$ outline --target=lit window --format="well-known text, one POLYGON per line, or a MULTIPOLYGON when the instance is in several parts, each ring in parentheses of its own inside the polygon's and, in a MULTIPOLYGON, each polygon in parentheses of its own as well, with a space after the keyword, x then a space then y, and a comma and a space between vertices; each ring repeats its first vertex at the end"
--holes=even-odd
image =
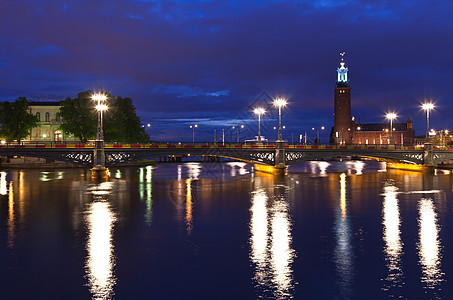
POLYGON ((40 120, 41 122, 40 114, 38 111, 36 114, 36 116, 39 122, 40 120))
POLYGON ((45 114, 45 122, 50 122, 50 114, 51 113, 47 112, 45 114))

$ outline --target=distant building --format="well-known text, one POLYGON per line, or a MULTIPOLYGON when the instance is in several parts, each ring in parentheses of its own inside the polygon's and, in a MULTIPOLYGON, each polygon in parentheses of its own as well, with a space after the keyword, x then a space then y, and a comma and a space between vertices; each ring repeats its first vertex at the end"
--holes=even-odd
POLYGON ((335 144, 387 144, 406 145, 415 143, 415 132, 413 128, 413 121, 410 115, 406 123, 392 123, 393 134, 390 133, 390 123, 384 123, 356 124, 355 120, 351 115, 351 87, 349 86, 348 69, 345 65, 344 58, 344 53, 341 53, 342 57, 339 68, 337 68, 337 77, 336 86, 334 89, 334 123, 333 138, 331 137, 335 144))
POLYGON ((73 136, 69 135, 65 135, 59 128, 62 122, 57 115, 60 109, 61 101, 28 101, 30 113, 36 116, 39 120, 38 127, 33 128, 30 133, 29 137, 24 140, 38 142, 77 141, 73 136))
POLYGON ((392 126, 393 131, 393 135, 390 134, 390 124, 386 123, 355 124, 354 119, 352 122, 354 129, 352 143, 355 144, 384 144, 407 145, 411 145, 415 143, 415 133, 413 129, 413 122, 410 116, 406 123, 394 123, 392 126))

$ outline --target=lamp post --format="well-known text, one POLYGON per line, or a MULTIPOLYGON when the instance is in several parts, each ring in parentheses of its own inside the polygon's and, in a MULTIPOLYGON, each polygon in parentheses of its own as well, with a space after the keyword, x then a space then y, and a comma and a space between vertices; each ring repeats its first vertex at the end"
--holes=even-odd
POLYGON ((392 112, 393 113, 387 113, 386 118, 390 120, 390 144, 393 144, 393 118, 394 120, 397 116, 396 114, 392 112))
POLYGON ((279 111, 279 125, 278 138, 277 142, 281 142, 283 141, 282 138, 281 115, 281 111, 282 107, 286 106, 287 102, 287 101, 279 96, 279 98, 275 99, 273 103, 274 105, 274 106, 278 107, 279 111))
POLYGON ((426 102, 422 104, 422 109, 426 110, 427 122, 426 140, 426 142, 429 142, 429 118, 430 112, 433 108, 434 110, 434 104, 430 102, 426 102))
POLYGON ((241 125, 237 127, 237 143, 241 142, 240 141, 240 128, 243 129, 244 127, 244 125, 241 125))
POLYGON ((195 128, 199 127, 198 126, 197 124, 193 125, 190 125, 190 128, 193 129, 193 145, 195 142, 195 128))
MULTIPOLYGON (((323 130, 326 128, 323 126, 319 127, 321 128, 317 128, 317 143, 320 144, 320 140, 319 133, 320 129, 323 130)), ((314 126, 312 129, 313 130, 315 130, 314 126)))
POLYGON ((104 147, 103 124, 103 111, 107 110, 107 106, 104 102, 107 100, 107 96, 99 91, 98 93, 92 95, 92 99, 96 104, 95 108, 98 112, 98 119, 97 134, 95 142, 94 157, 94 164, 93 171, 101 171, 105 170, 105 156, 104 147))
POLYGON ((105 102, 107 98, 105 94, 101 94, 99 91, 97 94, 93 94, 91 99, 97 103, 95 107, 98 112, 98 117, 97 136, 97 140, 102 141, 103 141, 103 111, 107 109, 107 105, 106 107, 105 102))
POLYGON ((262 116, 265 112, 265 109, 260 107, 256 108, 255 107, 254 112, 257 116, 258 114, 258 143, 261 143, 261 137, 260 126, 260 122, 261 114, 262 116))

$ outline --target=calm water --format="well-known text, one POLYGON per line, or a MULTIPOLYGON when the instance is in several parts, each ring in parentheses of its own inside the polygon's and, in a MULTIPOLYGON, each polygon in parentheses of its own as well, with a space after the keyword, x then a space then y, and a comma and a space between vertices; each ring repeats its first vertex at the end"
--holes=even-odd
POLYGON ((63 171, 19 170, 0 172, 0 299, 330 299, 384 299, 388 298, 419 299, 444 299, 453 294, 453 287, 447 283, 453 270, 453 175, 442 173, 431 175, 386 169, 384 164, 357 162, 317 162, 292 166, 286 178, 253 173, 250 165, 242 163, 178 164, 139 168, 112 169, 109 182, 95 184, 91 182, 89 170, 69 169, 63 171))

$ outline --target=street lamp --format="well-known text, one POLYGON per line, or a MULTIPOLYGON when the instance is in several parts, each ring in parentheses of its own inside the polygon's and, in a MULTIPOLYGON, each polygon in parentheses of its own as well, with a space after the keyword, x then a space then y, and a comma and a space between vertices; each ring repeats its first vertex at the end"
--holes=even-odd
POLYGON ((278 107, 279 111, 279 125, 278 138, 277 142, 281 142, 283 141, 282 139, 281 122, 281 111, 282 107, 286 106, 287 102, 286 100, 280 97, 276 99, 275 98, 274 103, 273 101, 274 106, 278 107))
MULTIPOLYGON (((320 144, 320 140, 319 133, 320 129, 323 130, 326 128, 323 126, 319 127, 321 128, 317 128, 317 143, 320 144)), ((314 131, 315 129, 313 126, 312 130, 314 131)))
POLYGON ((386 118, 390 120, 390 144, 393 144, 393 121, 397 116, 396 114, 392 112, 393 113, 388 113, 386 114, 386 118))
POLYGON ((193 125, 190 125, 190 128, 193 129, 193 145, 195 142, 195 138, 194 131, 195 133, 195 128, 199 127, 198 126, 197 124, 193 125))
POLYGON ((434 109, 434 104, 430 102, 426 102, 422 104, 422 109, 426 110, 427 118, 427 125, 426 138, 426 142, 429 142, 429 115, 431 110, 434 109))
POLYGON ((96 109, 98 112, 98 119, 97 134, 95 143, 94 160, 94 167, 93 169, 97 171, 101 171, 105 170, 105 158, 104 147, 103 124, 103 111, 107 110, 107 106, 104 102, 107 100, 107 96, 99 91, 98 93, 92 95, 92 99, 96 104, 96 109))
POLYGON ((260 122, 261 114, 262 116, 265 112, 265 109, 260 107, 256 108, 255 107, 254 112, 257 116, 258 114, 258 143, 261 143, 261 137, 260 126, 260 122))
POLYGON ((107 110, 107 106, 105 103, 107 97, 106 95, 99 92, 97 94, 93 94, 92 96, 92 100, 96 102, 96 106, 95 107, 98 112, 98 117, 97 136, 97 140, 102 141, 103 141, 103 111, 107 110))
POLYGON ((237 143, 241 142, 240 141, 240 129, 243 129, 244 127, 244 125, 241 125, 237 127, 237 143))

